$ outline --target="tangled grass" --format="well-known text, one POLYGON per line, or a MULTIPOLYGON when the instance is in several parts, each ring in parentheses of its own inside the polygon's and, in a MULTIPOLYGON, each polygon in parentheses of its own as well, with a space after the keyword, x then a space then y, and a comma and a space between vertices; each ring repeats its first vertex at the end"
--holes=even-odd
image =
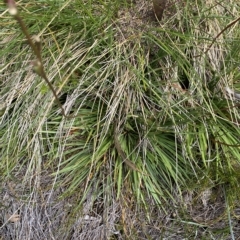
POLYGON ((44 79, 34 73, 31 65, 34 57, 17 24, 8 14, 4 4, 0 5, 2 33, 0 38, 2 49, 0 53, 1 68, 0 169, 2 202, 0 206, 0 236, 4 239, 160 239, 182 239, 187 237, 193 239, 235 239, 240 233, 237 223, 239 216, 239 111, 237 95, 239 75, 239 36, 238 21, 215 38, 229 23, 237 19, 240 6, 236 1, 178 1, 165 10, 162 21, 158 22, 154 16, 150 1, 140 0, 136 2, 70 0, 66 1, 44 1, 18 2, 18 8, 30 34, 38 34, 42 40, 42 57, 45 71, 66 114, 76 117, 67 118, 62 115, 57 102, 44 79))

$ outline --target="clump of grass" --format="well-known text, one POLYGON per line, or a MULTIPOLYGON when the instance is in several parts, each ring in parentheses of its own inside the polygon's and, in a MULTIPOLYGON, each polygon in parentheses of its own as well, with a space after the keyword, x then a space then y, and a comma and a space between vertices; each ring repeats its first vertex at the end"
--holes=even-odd
MULTIPOLYGON (((164 16, 160 24, 146 16, 149 2, 139 1, 136 5, 120 4, 116 1, 92 2, 78 0, 74 2, 54 3, 43 2, 43 6, 19 4, 22 8, 21 15, 26 23, 27 32, 41 35, 42 42, 41 51, 37 49, 38 43, 33 44, 31 38, 27 38, 40 65, 36 75, 31 70, 32 55, 21 34, 15 39, 11 38, 21 32, 8 17, 4 20, 10 44, 1 56, 4 63, 4 77, 2 82, 1 95, 6 107, 1 117, 1 167, 2 179, 9 194, 5 194, 5 201, 9 201, 2 210, 4 216, 13 214, 13 208, 23 220, 21 225, 29 226, 28 214, 39 217, 32 226, 37 230, 40 222, 44 222, 44 236, 71 238, 93 239, 93 233, 99 239, 113 236, 135 238, 164 234, 159 225, 178 227, 186 226, 189 231, 196 231, 191 226, 193 220, 198 227, 204 226, 205 218, 198 222, 195 212, 186 217, 189 206, 199 209, 203 206, 195 200, 200 198, 201 193, 220 185, 224 189, 228 186, 233 190, 237 189, 239 177, 236 170, 239 166, 238 139, 238 113, 235 100, 226 95, 225 87, 236 88, 238 57, 237 30, 231 24, 236 7, 230 2, 227 6, 204 4, 200 0, 196 6, 187 1, 184 7, 178 2, 175 15, 164 16), (129 32, 125 23, 133 19, 137 22, 129 32), (156 223, 157 219, 166 217, 175 223, 156 223), (186 205, 182 202, 191 191, 196 192, 186 205), (224 18, 215 18, 228 8, 232 8, 224 18), (157 229, 156 233, 139 219, 144 220, 157 229), (31 11, 42 19, 36 24, 31 11), (124 9, 125 15, 117 15, 119 9, 124 9), (68 203, 61 214, 58 210, 68 203), (16 186, 17 179, 21 179, 22 183, 16 186), (176 206, 170 212, 169 205, 176 206), (14 192, 16 197, 9 197, 14 192), (193 219, 185 221, 188 216, 193 219), (91 225, 91 231, 86 227, 91 225), (224 29, 222 34, 215 38, 224 29)), ((19 230, 15 224, 10 230, 2 229, 16 239, 35 234, 32 228, 19 230)), ((204 201, 205 207, 213 203, 215 191, 204 201)), ((228 205, 235 202, 236 196, 226 195, 228 205)), ((4 227, 8 227, 7 218, 3 218, 4 227)), ((230 234, 235 235, 233 227, 230 234)))

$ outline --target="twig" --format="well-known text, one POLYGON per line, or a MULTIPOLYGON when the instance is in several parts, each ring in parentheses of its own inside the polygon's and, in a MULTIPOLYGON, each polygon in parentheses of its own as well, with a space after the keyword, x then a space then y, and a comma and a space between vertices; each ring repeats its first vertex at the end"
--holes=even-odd
POLYGON ((61 110, 63 116, 67 118, 73 118, 76 116, 66 115, 66 114, 61 103, 53 86, 49 80, 45 71, 43 65, 41 54, 41 41, 39 37, 38 36, 32 37, 30 35, 25 24, 20 15, 17 8, 16 4, 14 0, 4 0, 7 5, 9 12, 18 23, 22 31, 26 38, 28 43, 37 59, 32 62, 33 66, 33 70, 41 77, 42 77, 49 87, 53 94, 57 104, 61 110))
POLYGON ((127 165, 132 169, 141 173, 144 175, 147 175, 140 170, 138 168, 134 163, 127 158, 127 156, 123 150, 120 143, 118 138, 119 134, 119 129, 118 131, 117 123, 115 123, 114 130, 114 144, 116 148, 118 155, 122 158, 123 162, 127 165))
MULTIPOLYGON (((231 27, 240 20, 240 17, 239 17, 230 23, 222 30, 214 37, 211 43, 207 49, 207 50, 204 51, 204 54, 206 54, 210 49, 219 37, 220 36, 229 28, 231 27)), ((202 56, 200 55, 196 55, 198 56, 194 56, 197 57, 202 56)))

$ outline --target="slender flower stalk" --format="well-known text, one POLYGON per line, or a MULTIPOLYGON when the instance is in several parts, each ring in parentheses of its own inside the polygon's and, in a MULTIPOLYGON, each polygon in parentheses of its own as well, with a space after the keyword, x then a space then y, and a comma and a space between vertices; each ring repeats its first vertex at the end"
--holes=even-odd
POLYGON ((32 50, 36 58, 32 63, 34 72, 44 79, 47 84, 52 92, 61 111, 64 117, 68 117, 70 116, 66 116, 65 112, 60 102, 56 92, 53 86, 49 80, 43 66, 43 63, 41 53, 41 41, 39 36, 35 36, 31 37, 26 26, 19 13, 17 7, 16 2, 13 0, 4 0, 8 8, 9 12, 18 23, 22 31, 26 38, 28 43, 32 50))

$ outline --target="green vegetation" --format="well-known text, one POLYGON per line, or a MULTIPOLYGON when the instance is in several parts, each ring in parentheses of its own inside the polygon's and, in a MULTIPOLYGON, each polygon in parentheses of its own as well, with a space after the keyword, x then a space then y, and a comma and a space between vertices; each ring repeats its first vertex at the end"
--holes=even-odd
MULTIPOLYGON (((18 1, 17 8, 30 36, 37 35, 41 40, 41 51, 36 53, 31 49, 18 21, 9 14, 4 3, 0 3, 0 63, 1 69, 0 76, 0 197, 0 239, 201 239, 235 239, 240 233, 237 223, 240 216, 239 211, 240 152, 239 105, 238 95, 240 74, 240 33, 238 17, 240 6, 236 0, 222 1, 174 1, 166 6, 161 23, 154 17, 151 1, 89 0, 39 1, 18 1), (38 71, 36 61, 42 58, 43 68, 38 71)), ((40 50, 39 43, 33 41, 34 46, 40 50)))

